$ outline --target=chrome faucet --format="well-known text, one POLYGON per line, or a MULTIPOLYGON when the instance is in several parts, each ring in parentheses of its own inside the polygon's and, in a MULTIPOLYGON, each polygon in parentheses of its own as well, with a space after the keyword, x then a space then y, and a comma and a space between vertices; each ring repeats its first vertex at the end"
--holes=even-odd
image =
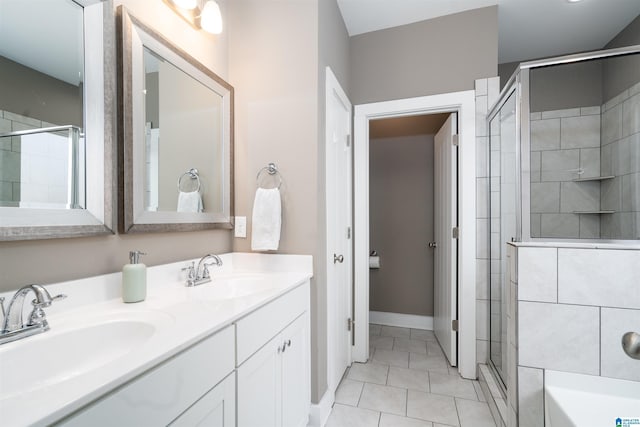
POLYGON ((191 287, 210 282, 211 280, 210 273, 208 267, 215 265, 219 267, 223 265, 221 258, 217 255, 213 254, 207 254, 199 260, 198 264, 194 267, 194 262, 189 266, 182 269, 184 271, 188 271, 187 282, 186 286, 191 287), (205 262, 210 259, 214 260, 209 263, 205 262))
POLYGON ((4 308, 4 299, 0 300, 2 316, 2 328, 0 331, 0 344, 9 342, 49 330, 49 325, 43 308, 49 307, 55 300, 66 298, 66 295, 61 294, 54 297, 41 285, 33 284, 21 288, 13 296, 6 310, 4 308), (30 291, 34 292, 36 298, 32 301, 33 309, 26 324, 24 323, 23 318, 24 303, 26 296, 30 291))

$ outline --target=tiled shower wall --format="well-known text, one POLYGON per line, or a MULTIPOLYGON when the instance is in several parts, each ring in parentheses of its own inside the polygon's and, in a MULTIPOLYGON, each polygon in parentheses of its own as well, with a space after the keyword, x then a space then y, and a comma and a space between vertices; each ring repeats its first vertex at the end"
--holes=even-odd
POLYGON ((600 176, 600 106, 530 113, 531 137, 531 236, 550 238, 600 238, 600 219, 598 214, 576 214, 575 211, 600 211, 600 181, 575 182, 574 179, 596 177, 600 176))
POLYGON ((508 393, 512 397, 517 389, 519 427, 544 427, 543 389, 545 370, 552 370, 640 381, 640 363, 624 354, 620 341, 626 331, 640 331, 640 294, 637 283, 640 272, 640 250, 621 249, 550 247, 537 247, 525 244, 510 245, 510 251, 515 260, 511 263, 512 289, 510 297, 510 310, 517 316, 518 330, 513 336, 518 348, 517 383, 508 393))
POLYGON ((486 122, 488 110, 497 100, 499 93, 499 77, 475 80, 476 102, 476 222, 477 235, 476 240, 476 326, 477 342, 476 351, 478 364, 488 362, 489 336, 488 320, 490 304, 489 297, 489 244, 487 240, 489 227, 489 210, 488 201, 489 179, 489 158, 488 153, 489 135, 486 122))
POLYGON ((602 182, 602 209, 615 210, 614 214, 601 215, 601 234, 602 238, 619 239, 635 239, 640 238, 640 82, 611 99, 602 106, 602 132, 601 165, 602 175, 612 175, 616 177, 602 182))
MULTIPOLYGON (((18 206, 19 202, 39 202, 64 203, 67 199, 68 186, 67 182, 68 166, 68 144, 65 138, 60 144, 50 140, 47 144, 22 144, 21 137, 1 137, 0 142, 0 206, 18 206)), ((7 111, 0 110, 0 134, 24 130, 56 126, 56 125, 7 111)))
POLYGON ((531 237, 563 238, 640 239, 640 82, 601 105, 597 106, 531 113, 531 237), (592 181, 576 182, 578 178, 600 177, 613 176, 615 178, 592 181), (614 211, 614 213, 588 214, 575 214, 576 211, 614 211))

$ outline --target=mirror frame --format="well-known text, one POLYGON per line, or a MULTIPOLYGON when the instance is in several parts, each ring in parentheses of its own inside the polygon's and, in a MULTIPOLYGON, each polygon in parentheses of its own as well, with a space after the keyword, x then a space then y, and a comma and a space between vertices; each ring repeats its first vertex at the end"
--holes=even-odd
POLYGON ((125 233, 148 232, 192 231, 221 228, 232 229, 234 216, 233 178, 234 110, 234 88, 211 70, 184 51, 172 43, 159 33, 130 14, 124 6, 119 6, 117 10, 118 66, 118 93, 119 97, 118 114, 118 164, 121 171, 119 175, 119 201, 120 205, 119 218, 120 232, 125 233), (140 98, 135 98, 135 89, 140 85, 135 79, 134 70, 142 67, 143 47, 147 46, 145 41, 154 45, 152 51, 164 57, 168 56, 181 62, 172 64, 200 82, 206 80, 223 88, 223 164, 225 169, 223 175, 223 213, 151 212, 145 211, 140 200, 142 194, 135 195, 142 188, 140 183, 142 174, 135 167, 142 168, 142 163, 134 161, 142 150, 135 145, 141 142, 135 131, 140 128, 136 125, 134 114, 142 110, 140 98))
POLYGON ((114 234, 115 216, 114 204, 115 190, 115 172, 114 168, 116 127, 115 120, 116 69, 115 64, 115 28, 113 20, 113 0, 73 0, 83 8, 84 63, 85 71, 84 94, 84 129, 87 136, 86 142, 86 209, 42 209, 20 208, 0 208, 0 241, 11 241, 79 237, 114 234))

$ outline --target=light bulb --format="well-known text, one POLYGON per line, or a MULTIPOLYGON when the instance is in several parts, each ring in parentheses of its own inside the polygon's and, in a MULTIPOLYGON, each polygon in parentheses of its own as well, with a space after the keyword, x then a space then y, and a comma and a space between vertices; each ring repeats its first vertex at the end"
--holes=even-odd
POLYGON ((193 9, 197 6, 197 0, 172 0, 172 1, 176 6, 181 8, 190 10, 193 9))
POLYGON ((223 29, 223 25, 222 18, 219 6, 215 0, 208 0, 205 4, 201 14, 201 25, 202 29, 210 33, 216 34, 220 34, 223 29))

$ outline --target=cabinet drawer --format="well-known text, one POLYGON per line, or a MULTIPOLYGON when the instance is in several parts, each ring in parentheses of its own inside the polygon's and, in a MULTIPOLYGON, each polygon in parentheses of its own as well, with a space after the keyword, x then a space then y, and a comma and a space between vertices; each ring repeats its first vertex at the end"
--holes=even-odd
POLYGON ((290 323, 309 308, 309 280, 305 283, 236 322, 237 332, 237 366, 241 365, 245 360, 275 336, 290 323))
POLYGON ((234 370, 234 326, 232 325, 179 354, 92 404, 59 424, 66 426, 123 426, 166 425, 178 416, 214 386, 234 370))

